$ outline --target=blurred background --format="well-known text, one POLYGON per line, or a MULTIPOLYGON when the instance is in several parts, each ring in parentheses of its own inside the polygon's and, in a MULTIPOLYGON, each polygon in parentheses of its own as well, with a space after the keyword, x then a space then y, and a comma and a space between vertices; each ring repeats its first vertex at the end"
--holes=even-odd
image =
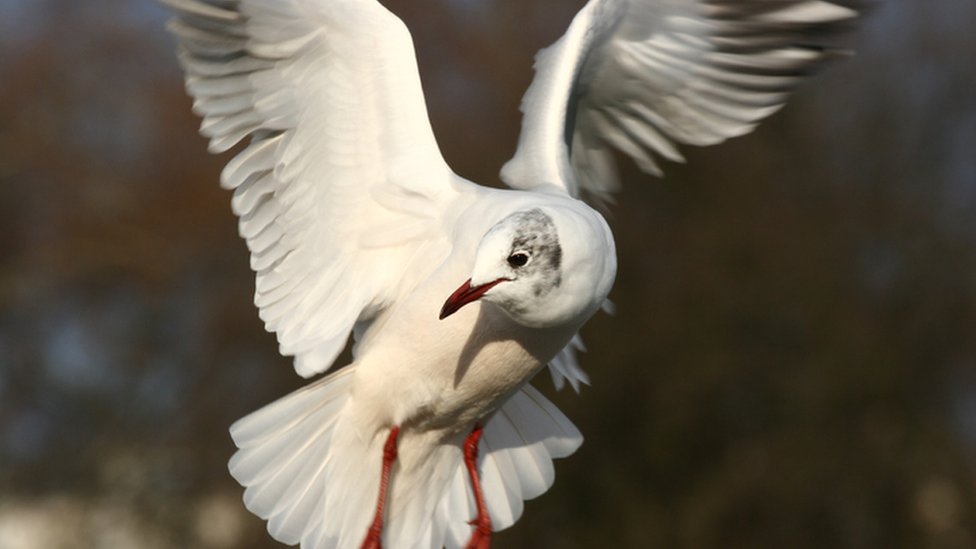
MULTIPOLYGON (((550 493, 527 505, 522 521, 496 538, 497 547, 818 548, 976 548, 976 75, 976 3, 959 0, 888 0, 871 13, 854 39, 857 55, 834 65, 801 89, 786 108, 751 135, 710 149, 686 149, 688 165, 667 165, 664 180, 625 170, 627 187, 610 219, 619 241, 620 273, 613 294, 618 314, 597 316, 583 332, 590 351, 581 358, 593 381, 580 395, 554 392, 547 375, 535 381, 579 426, 588 440, 575 456, 557 463, 557 481, 550 493)), ((226 472, 231 421, 302 385, 251 306, 253 278, 218 173, 228 158, 207 156, 163 23, 169 15, 149 0, 0 0, 0 549, 278 547, 240 503, 241 490, 226 472)), ((561 34, 582 0, 389 0, 413 30, 435 129, 447 160, 468 179, 496 184, 498 169, 513 151, 519 123, 518 102, 531 76, 532 55, 561 34)))

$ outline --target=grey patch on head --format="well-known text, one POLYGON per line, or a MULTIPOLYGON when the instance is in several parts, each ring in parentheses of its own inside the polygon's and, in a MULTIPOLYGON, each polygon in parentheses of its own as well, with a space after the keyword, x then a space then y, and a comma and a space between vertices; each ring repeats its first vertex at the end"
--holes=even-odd
POLYGON ((514 299, 506 299, 498 303, 499 307, 500 306, 511 314, 516 315, 521 315, 525 314, 529 310, 521 302, 514 299))
POLYGON ((512 216, 516 226, 515 235, 509 255, 522 250, 529 253, 532 258, 529 264, 519 268, 519 272, 538 280, 533 287, 534 296, 541 297, 561 285, 561 272, 562 252, 555 224, 549 215, 538 208, 533 209, 517 213, 512 216))

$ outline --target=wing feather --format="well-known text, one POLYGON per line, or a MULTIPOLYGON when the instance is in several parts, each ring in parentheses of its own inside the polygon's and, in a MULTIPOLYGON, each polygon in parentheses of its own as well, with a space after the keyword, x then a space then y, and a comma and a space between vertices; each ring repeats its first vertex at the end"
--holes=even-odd
POLYGON ((426 245, 433 265, 450 250, 446 228, 438 215, 464 186, 443 161, 429 125, 409 32, 399 19, 373 0, 286 0, 275 2, 248 0, 160 0, 178 13, 168 27, 179 41, 179 59, 186 72, 186 88, 194 100, 194 110, 204 118, 199 131, 209 139, 211 152, 223 152, 250 138, 221 173, 221 187, 233 190, 232 209, 239 218, 239 233, 247 242, 256 276, 255 302, 269 331, 276 331, 282 354, 296 356, 295 367, 304 377, 325 371, 345 345, 353 325, 382 308, 426 274, 406 271, 416 246, 426 245))
POLYGON ((614 147, 630 157, 646 172, 661 175, 659 160, 683 161, 677 145, 711 145, 749 132, 764 118, 779 110, 792 90, 836 51, 829 38, 857 14, 852 9, 822 0, 591 0, 578 14, 563 37, 536 57, 536 76, 522 101, 523 123, 517 153, 502 169, 502 179, 513 188, 531 188, 545 184, 559 185, 574 196, 584 192, 600 200, 619 187, 609 149, 614 147))

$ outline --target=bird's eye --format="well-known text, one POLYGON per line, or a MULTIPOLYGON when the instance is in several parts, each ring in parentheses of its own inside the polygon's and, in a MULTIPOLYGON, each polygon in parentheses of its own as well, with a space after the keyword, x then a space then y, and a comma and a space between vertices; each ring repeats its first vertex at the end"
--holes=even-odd
POLYGON ((508 263, 513 267, 521 267, 527 264, 529 260, 529 255, 523 252, 517 252, 510 255, 507 259, 508 263))

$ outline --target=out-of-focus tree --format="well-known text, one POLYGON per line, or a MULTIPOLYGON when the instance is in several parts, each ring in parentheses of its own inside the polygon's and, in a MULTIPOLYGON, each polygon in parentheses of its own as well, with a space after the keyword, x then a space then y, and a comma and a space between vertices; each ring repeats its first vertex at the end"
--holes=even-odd
MULTIPOLYGON (((616 317, 598 316, 584 332, 590 351, 583 359, 594 383, 580 395, 553 395, 588 438, 580 452, 557 465, 557 485, 496 541, 500 547, 633 547, 960 548, 976 546, 976 159, 976 103, 972 99, 976 41, 968 27, 976 16, 973 3, 905 0, 878 4, 856 37, 856 54, 807 84, 786 109, 750 136, 710 149, 688 150, 688 165, 668 165, 663 181, 626 170, 627 189, 611 213, 621 258, 616 317)), ((0 547, 274 547, 260 520, 246 513, 224 465, 233 450, 225 428, 239 416, 301 385, 249 304, 253 278, 217 175, 226 159, 206 155, 163 24, 167 14, 149 0, 0 0, 0 273, 0 547)), ((532 55, 562 32, 581 2, 481 0, 420 2, 387 2, 413 29, 433 123, 448 161, 465 177, 491 183, 516 142, 519 98, 530 80, 532 55)))

